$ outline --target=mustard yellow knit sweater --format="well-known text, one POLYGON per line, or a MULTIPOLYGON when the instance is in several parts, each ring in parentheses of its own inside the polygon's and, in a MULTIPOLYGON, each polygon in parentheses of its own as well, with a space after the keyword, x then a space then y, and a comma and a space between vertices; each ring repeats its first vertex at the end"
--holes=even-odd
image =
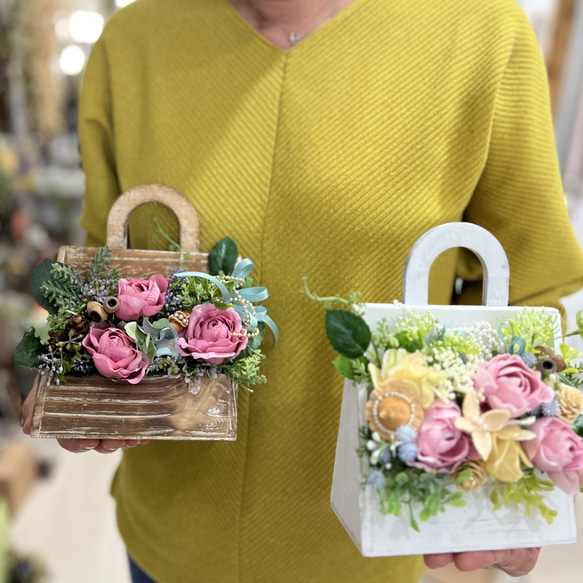
MULTIPOLYGON (((199 212, 203 252, 227 234, 238 242, 242 255, 254 259, 256 280, 269 288, 268 310, 280 327, 281 342, 263 364, 268 383, 239 396, 239 435, 236 443, 156 442, 126 452, 113 486, 121 532, 135 561, 159 583, 320 583, 324 582, 413 583, 422 571, 420 558, 363 559, 330 509, 329 500, 342 382, 331 364, 334 355, 324 336, 324 311, 299 293, 301 276, 308 276, 311 288, 323 296, 360 290, 364 301, 390 301, 399 297, 404 258, 415 239, 435 224, 465 219, 483 225, 499 238, 510 257, 512 303, 553 304, 583 284, 583 262, 565 212, 555 156, 544 69, 532 32, 513 0, 359 0, 288 52, 274 47, 241 19, 227 0, 139 0, 114 16, 94 49, 84 82, 80 121, 83 163, 88 178, 84 219, 89 244, 104 243, 106 213, 119 193, 139 183, 166 183, 187 195, 199 212)), ((462 253, 448 252, 433 270, 430 296, 433 303, 448 303, 456 274, 471 282, 479 279, 478 263, 462 253)), ((167 233, 176 233, 175 221, 159 208, 149 206, 135 212, 129 231, 134 248, 167 248, 163 239, 155 234, 152 217, 158 217, 167 233)), ((470 282, 465 300, 480 297, 470 282)))

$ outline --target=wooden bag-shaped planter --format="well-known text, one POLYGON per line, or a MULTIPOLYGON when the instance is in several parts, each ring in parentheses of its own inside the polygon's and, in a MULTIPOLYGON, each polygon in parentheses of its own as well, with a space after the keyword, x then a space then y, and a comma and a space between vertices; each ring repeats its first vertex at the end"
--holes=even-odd
MULTIPOLYGON (((368 485, 362 487, 362 476, 368 473, 368 459, 359 457, 355 451, 363 446, 358 429, 367 425, 364 408, 368 399, 366 386, 345 380, 330 504, 363 556, 385 556, 530 547, 551 544, 576 542, 576 532, 573 499, 558 488, 545 494, 545 504, 558 512, 552 524, 547 524, 536 509, 529 518, 519 509, 508 504, 494 512, 487 493, 488 485, 466 495, 467 505, 461 508, 452 507, 420 524, 420 533, 412 529, 406 511, 399 517, 380 514, 378 493, 368 485)), ((495 328, 513 318, 524 308, 508 307, 509 266, 502 245, 489 233, 476 225, 457 223, 440 226, 429 231, 416 242, 406 260, 403 279, 403 305, 383 304, 364 304, 364 319, 372 330, 382 318, 391 326, 410 309, 420 314, 428 310, 443 326, 460 329, 478 322, 488 322, 495 328), (444 251, 454 247, 465 247, 474 252, 480 260, 484 271, 483 306, 427 306, 429 270, 435 259, 444 251)), ((556 323, 560 322, 558 311, 550 308, 528 308, 556 315, 556 323)))
MULTIPOLYGON (((235 440, 237 424, 237 384, 220 374, 213 381, 207 376, 202 376, 199 391, 193 394, 183 376, 146 376, 139 384, 133 385, 108 379, 96 374, 83 377, 68 376, 66 383, 54 384, 45 376, 40 378, 32 424, 32 437, 75 438, 206 440, 235 440)), ((183 264, 184 271, 208 272, 208 255, 199 252, 199 223, 196 211, 188 199, 172 188, 160 185, 143 185, 128 190, 117 199, 110 211, 107 224, 107 244, 113 249, 110 267, 119 269, 125 278, 145 279, 157 272, 168 278, 179 266, 180 253, 167 251, 128 250, 126 233, 129 216, 137 207, 147 203, 160 203, 170 208, 179 220, 181 245, 188 258, 183 264)), ((63 246, 59 250, 58 261, 69 265, 81 275, 85 275, 97 248, 63 246)))

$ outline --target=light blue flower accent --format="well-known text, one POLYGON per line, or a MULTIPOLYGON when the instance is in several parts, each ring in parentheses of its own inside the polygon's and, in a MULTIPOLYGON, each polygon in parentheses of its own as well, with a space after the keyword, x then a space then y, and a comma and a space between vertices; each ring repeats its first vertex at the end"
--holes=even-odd
POLYGON ((541 408, 542 414, 547 417, 555 417, 561 413, 561 408, 559 402, 555 399, 549 403, 542 403, 541 408))
POLYGON ((417 436, 417 431, 412 427, 408 425, 401 425, 396 431, 396 435, 399 442, 403 443, 407 443, 414 442, 417 436))
POLYGON ((502 322, 498 329, 498 333, 504 344, 507 353, 522 356, 524 354, 526 346, 526 341, 522 338, 518 336, 514 336, 514 330, 510 322, 502 322), (504 334, 505 329, 510 331, 510 340, 504 334))
POLYGON ((152 323, 146 317, 141 324, 145 332, 149 334, 156 348, 155 356, 180 356, 177 343, 178 333, 171 326, 169 321, 165 318, 152 323))
MULTIPOLYGON (((217 286, 222 296, 223 304, 232 305, 239 315, 242 320, 249 319, 248 331, 253 332, 257 327, 258 323, 262 322, 270 328, 275 338, 275 344, 277 344, 279 337, 279 333, 278 328, 274 321, 267 315, 267 310, 262 306, 254 306, 254 313, 245 312, 244 306, 241 302, 239 298, 252 303, 263 301, 268 297, 267 289, 263 287, 253 287, 244 289, 240 289, 237 293, 228 291, 225 285, 215 277, 205 273, 197 272, 180 272, 175 275, 186 277, 201 277, 210 281, 217 286)), ((244 279, 249 276, 254 267, 253 262, 249 259, 243 259, 237 265, 232 273, 231 277, 244 279)))
POLYGON ((416 459, 418 451, 416 444, 412 442, 407 442, 409 443, 404 443, 398 447, 397 454, 400 460, 406 463, 412 462, 416 459))
POLYGON ((384 475, 381 471, 377 470, 372 470, 368 476, 367 480, 367 484, 372 488, 376 490, 381 490, 386 484, 386 479, 384 475))
POLYGON ((522 359, 526 366, 530 367, 528 368, 532 368, 537 365, 538 360, 536 356, 532 353, 528 352, 524 352, 524 353, 520 355, 522 359))

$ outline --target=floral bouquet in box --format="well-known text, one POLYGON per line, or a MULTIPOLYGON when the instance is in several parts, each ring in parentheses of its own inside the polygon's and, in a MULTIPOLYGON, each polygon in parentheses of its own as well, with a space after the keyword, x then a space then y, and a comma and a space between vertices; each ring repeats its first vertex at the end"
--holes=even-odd
MULTIPOLYGON (((377 492, 381 513, 399 516, 407 508, 411 527, 419 532, 418 518, 425 521, 445 510, 446 506, 464 507, 466 493, 486 487, 494 510, 518 502, 528 517, 535 508, 550 525, 557 512, 545 504, 544 493, 557 487, 572 496, 578 493, 583 482, 583 423, 582 364, 575 362, 582 354, 562 342, 559 351, 554 350, 557 323, 554 316, 528 307, 496 328, 486 321, 462 328, 444 326, 428 311, 414 312, 399 303, 404 312, 393 328, 382 319, 372 331, 362 317, 357 293, 347 299, 315 297, 305 286, 304 293, 311 298, 325 302, 327 338, 340 356, 334 363, 338 372, 358 386, 366 385, 365 425, 360 428, 362 445, 357 454, 368 462, 361 483, 377 492), (332 308, 336 302, 351 310, 332 308)), ((583 311, 577 321, 580 335, 583 328, 583 311)))
POLYGON ((203 375, 214 378, 221 373, 232 381, 248 387, 265 381, 258 368, 263 357, 260 347, 266 326, 271 327, 277 340, 277 328, 262 306, 256 304, 267 298, 267 289, 251 286, 250 273, 254 266, 248 258, 238 262, 237 245, 227 237, 209 252, 208 262, 210 274, 177 270, 170 278, 156 273, 145 279, 125 279, 120 271, 109 267, 111 249, 106 246, 97 250, 86 278, 81 277, 71 266, 47 259, 37 267, 31 282, 33 295, 38 303, 48 311, 48 334, 43 339, 33 330, 26 334, 15 353, 15 362, 35 368, 57 386, 69 377, 81 377, 92 374, 134 385, 139 383, 148 375, 167 376, 182 375, 189 384, 191 392, 196 393, 203 375))

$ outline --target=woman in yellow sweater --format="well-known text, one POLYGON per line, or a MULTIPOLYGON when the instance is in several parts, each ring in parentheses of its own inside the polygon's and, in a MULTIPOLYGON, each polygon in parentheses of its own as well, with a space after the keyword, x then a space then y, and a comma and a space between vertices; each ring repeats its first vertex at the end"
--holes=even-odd
MULTIPOLYGON (((202 251, 228 234, 257 265, 256 278, 270 290, 269 310, 280 327, 282 341, 263 367, 269 383, 251 394, 239 394, 239 433, 237 443, 155 443, 127 449, 113 484, 120 530, 137 565, 158 583, 314 583, 324 581, 414 583, 424 566, 418 557, 363 559, 330 509, 329 498, 342 383, 332 367, 333 354, 325 339, 321 310, 299 294, 301 276, 308 275, 312 287, 325 295, 360 290, 364 301, 389 301, 399 297, 403 262, 412 243, 426 230, 443 222, 466 220, 482 225, 496 235, 508 252, 512 275, 510 297, 513 304, 554 305, 583 284, 583 262, 566 215, 555 156, 544 68, 532 32, 514 0, 139 0, 114 16, 94 49, 84 83, 80 116, 80 134, 87 185, 83 222, 90 246, 104 243, 107 211, 119 193, 141 183, 166 183, 188 196, 200 214, 202 251)), ((467 281, 461 302, 479 303, 480 274, 477 261, 455 250, 439 259, 431 280, 431 303, 449 304, 456 276, 467 281)), ((495 564, 515 575, 531 569, 538 551, 523 550, 428 557, 431 567, 454 560, 464 570, 495 564)), ((130 223, 130 242, 136 248, 165 248, 152 226, 156 216, 167 233, 176 234, 176 220, 161 208, 150 206, 137 209, 130 223)), ((82 444, 104 452, 129 443, 89 441, 82 444)), ((64 447, 79 452, 78 442, 63 442, 64 447)))

